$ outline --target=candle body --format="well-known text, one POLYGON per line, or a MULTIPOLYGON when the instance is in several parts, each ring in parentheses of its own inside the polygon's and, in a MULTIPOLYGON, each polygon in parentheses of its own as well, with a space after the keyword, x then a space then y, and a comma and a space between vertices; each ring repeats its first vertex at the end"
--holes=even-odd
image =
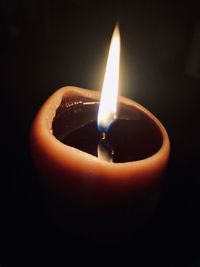
MULTIPOLYGON (((70 146, 64 144, 56 138, 53 132, 53 121, 59 108, 63 108, 62 103, 63 98, 71 99, 64 108, 69 108, 71 104, 76 105, 76 101, 72 101, 78 96, 94 102, 99 100, 99 92, 73 87, 64 87, 55 92, 43 105, 35 118, 31 131, 31 148, 33 157, 40 174, 44 179, 45 183, 49 185, 50 191, 57 195, 56 199, 60 198, 59 205, 62 203, 71 203, 72 205, 68 211, 76 209, 80 216, 81 210, 90 217, 81 216, 89 218, 88 229, 95 231, 100 228, 109 232, 113 229, 126 228, 127 224, 133 225, 133 221, 145 221, 144 218, 148 217, 157 200, 158 187, 167 164, 169 156, 170 145, 168 136, 166 131, 160 122, 148 111, 144 107, 129 99, 123 97, 119 97, 119 102, 130 109, 133 108, 144 114, 157 127, 161 137, 161 145, 154 154, 146 158, 139 160, 122 163, 111 163, 101 160, 90 154, 70 146), (119 214, 124 220, 119 219, 119 214)), ((61 209, 65 215, 67 213, 65 204, 65 208, 61 209)), ((72 220, 73 223, 81 218, 77 215, 76 219, 72 220)), ((75 126, 72 121, 71 130, 74 131, 75 126)), ((64 215, 67 220, 62 220, 64 224, 70 217, 64 215)), ((75 231, 80 228, 78 223, 75 231)), ((84 117, 81 123, 85 124, 84 117)), ((87 117, 86 121, 91 119, 87 117)))

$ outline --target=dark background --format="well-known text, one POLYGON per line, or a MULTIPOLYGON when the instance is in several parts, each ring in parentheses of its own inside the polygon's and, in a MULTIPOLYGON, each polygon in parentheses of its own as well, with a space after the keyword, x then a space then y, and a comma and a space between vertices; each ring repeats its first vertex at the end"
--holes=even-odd
POLYGON ((116 259, 124 266, 200 266, 199 225, 200 183, 199 177, 200 123, 199 116, 200 86, 200 10, 196 1, 109 1, 73 0, 69 1, 57 0, 0 0, 0 7, 1 94, 1 157, 1 189, 1 249, 0 266, 49 266, 48 260, 55 261, 55 266, 66 266, 72 256, 74 261, 80 260, 82 265, 92 261, 95 267, 100 260, 103 266, 108 263, 107 256, 111 259, 111 267, 116 259), (171 142, 171 156, 159 204, 152 221, 144 228, 137 246, 132 247, 132 242, 110 246, 76 242, 69 242, 62 232, 48 217, 35 169, 32 162, 28 142, 30 126, 37 111, 47 97, 57 89, 65 85, 72 85, 88 88, 101 89, 107 53, 112 32, 117 20, 120 20, 122 50, 121 91, 123 95, 133 98, 145 106, 160 119, 168 131, 171 142))

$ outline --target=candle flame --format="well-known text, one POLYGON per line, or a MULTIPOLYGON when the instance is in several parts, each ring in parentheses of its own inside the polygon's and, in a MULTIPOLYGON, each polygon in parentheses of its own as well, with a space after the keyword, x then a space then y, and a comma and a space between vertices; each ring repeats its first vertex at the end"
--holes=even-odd
POLYGON ((107 132, 108 129, 112 122, 116 119, 117 103, 118 91, 119 77, 119 73, 120 51, 120 34, 118 25, 116 25, 113 34, 110 47, 109 52, 106 69, 104 79, 101 96, 100 104, 98 114, 98 127, 101 132, 107 132))

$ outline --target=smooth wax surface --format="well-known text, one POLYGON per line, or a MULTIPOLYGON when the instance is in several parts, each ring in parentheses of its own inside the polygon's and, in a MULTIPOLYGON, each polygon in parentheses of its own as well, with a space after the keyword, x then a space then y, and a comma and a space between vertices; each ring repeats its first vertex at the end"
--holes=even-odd
MULTIPOLYGON (((108 148, 103 152, 106 153, 111 152, 109 159, 114 162, 117 163, 141 160, 150 157, 158 151, 162 145, 162 135, 159 127, 143 112, 136 108, 125 105, 121 103, 118 103, 118 107, 117 118, 109 128, 106 139, 103 146, 108 148)), ((56 112, 56 114, 53 120, 52 128, 54 136, 63 143, 81 150, 100 158, 104 158, 103 154, 98 155, 98 150, 102 145, 101 134, 98 129, 97 122, 97 118, 99 103, 95 101, 78 96, 71 98, 63 96, 62 102, 56 112)))
POLYGON ((99 159, 92 155, 70 146, 64 144, 53 135, 52 126, 53 120, 64 96, 71 98, 78 96, 93 100, 99 101, 99 92, 73 87, 63 87, 50 96, 40 109, 33 123, 31 133, 31 143, 32 155, 41 174, 53 183, 62 185, 62 189, 75 188, 77 192, 82 190, 84 184, 88 184, 87 190, 93 190, 99 192, 103 191, 106 194, 125 192, 136 190, 139 188, 145 187, 154 182, 161 177, 168 161, 170 148, 169 138, 166 131, 160 122, 148 111, 143 107, 134 101, 124 97, 119 97, 119 102, 124 105, 143 112, 151 121, 159 127, 162 138, 162 143, 157 152, 150 157, 135 161, 120 163, 110 163, 99 159))

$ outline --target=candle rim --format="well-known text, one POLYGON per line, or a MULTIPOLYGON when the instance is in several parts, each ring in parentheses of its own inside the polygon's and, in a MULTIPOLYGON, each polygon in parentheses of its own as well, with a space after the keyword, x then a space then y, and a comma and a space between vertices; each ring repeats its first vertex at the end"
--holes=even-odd
MULTIPOLYGON (((34 121, 31 132, 31 138, 37 146, 39 146, 41 151, 46 154, 65 168, 66 165, 69 169, 74 167, 78 159, 81 170, 87 172, 92 166, 91 172, 95 170, 95 166, 101 167, 102 173, 109 175, 110 171, 117 176, 120 176, 116 173, 125 168, 127 173, 130 168, 130 172, 133 176, 134 168, 137 175, 145 170, 145 168, 151 170, 151 166, 158 162, 159 162, 158 166, 156 165, 157 169, 163 169, 166 165, 169 157, 170 147, 169 137, 162 123, 148 110, 133 100, 119 95, 119 101, 125 104, 133 105, 147 115, 158 127, 162 136, 162 143, 160 149, 152 155, 146 158, 134 161, 113 163, 114 162, 107 162, 99 159, 93 155, 70 146, 64 144, 53 135, 52 126, 53 119, 65 93, 83 95, 84 97, 95 98, 99 98, 101 92, 71 86, 67 86, 59 89, 48 98, 39 111, 34 121), (72 160, 69 165, 67 159, 69 155, 72 160), (56 152, 56 158, 53 152, 54 148, 56 152), (66 158, 62 157, 66 154, 66 158)), ((127 178, 131 175, 127 174, 127 178)), ((149 173, 150 177, 151 173, 149 173)))

